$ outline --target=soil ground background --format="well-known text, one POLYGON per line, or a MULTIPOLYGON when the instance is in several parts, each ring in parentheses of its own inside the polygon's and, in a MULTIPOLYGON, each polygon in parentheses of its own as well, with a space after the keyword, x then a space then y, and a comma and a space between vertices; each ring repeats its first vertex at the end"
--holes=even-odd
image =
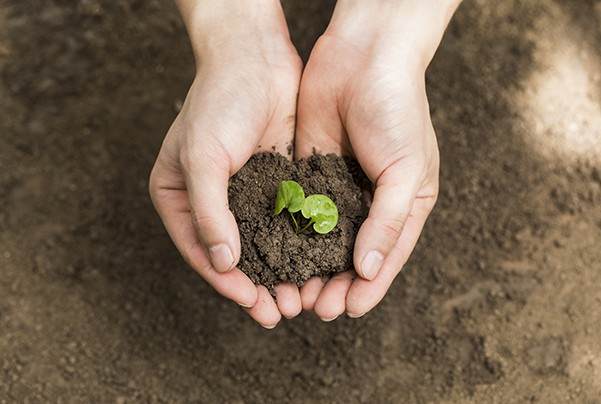
MULTIPOLYGON (((361 320, 342 317, 326 325, 309 312, 268 331, 257 325, 234 304, 220 297, 180 260, 147 196, 147 178, 158 148, 193 77, 193 63, 186 35, 171 0, 66 1, 0 0, 0 402, 392 402, 601 402, 601 6, 599 0, 465 1, 452 23, 428 72, 429 100, 441 150, 441 195, 414 255, 381 304, 361 320)), ((327 21, 333 2, 285 1, 293 36, 306 60, 311 44, 327 21)))

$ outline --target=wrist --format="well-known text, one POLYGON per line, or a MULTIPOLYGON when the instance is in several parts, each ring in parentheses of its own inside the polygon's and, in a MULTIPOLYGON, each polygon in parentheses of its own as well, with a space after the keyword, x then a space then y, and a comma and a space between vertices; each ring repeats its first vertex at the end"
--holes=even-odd
POLYGON ((242 57, 254 54, 276 54, 290 51, 292 47, 283 11, 278 0, 252 0, 247 1, 231 0, 177 0, 177 4, 188 32, 195 57, 197 62, 242 57))
POLYGON ((439 45, 447 25, 461 0, 376 0, 372 1, 350 0, 338 0, 332 19, 326 31, 326 35, 330 35, 344 40, 362 50, 372 53, 379 59, 387 60, 394 63, 401 61, 412 64, 425 71, 439 45))

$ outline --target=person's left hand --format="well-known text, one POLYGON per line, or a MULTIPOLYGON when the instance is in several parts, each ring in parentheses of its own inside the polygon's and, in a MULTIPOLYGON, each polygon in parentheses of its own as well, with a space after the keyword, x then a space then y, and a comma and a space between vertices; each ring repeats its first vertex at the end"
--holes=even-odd
POLYGON ((358 317, 370 310, 381 300, 413 250, 426 220, 436 201, 438 189, 439 153, 430 115, 425 88, 425 70, 440 40, 448 19, 440 18, 439 36, 433 33, 431 38, 415 38, 403 35, 404 31, 382 32, 373 23, 386 25, 382 20, 396 15, 400 16, 397 23, 415 23, 405 19, 431 17, 430 10, 420 11, 391 8, 383 10, 366 3, 339 1, 331 24, 314 48, 302 78, 298 106, 295 158, 306 157, 314 152, 354 155, 369 178, 375 185, 375 192, 368 216, 357 235, 354 251, 355 270, 335 274, 325 285, 320 278, 313 278, 300 290, 304 310, 313 310, 323 321, 331 321, 346 311, 350 317, 358 317))

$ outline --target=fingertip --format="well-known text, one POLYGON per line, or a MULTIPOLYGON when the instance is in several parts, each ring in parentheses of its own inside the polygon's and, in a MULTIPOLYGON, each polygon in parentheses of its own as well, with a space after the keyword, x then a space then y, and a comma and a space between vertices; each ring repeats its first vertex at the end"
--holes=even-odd
POLYGON ((190 211, 194 228, 198 239, 205 248, 213 269, 219 273, 225 273, 234 268, 239 260, 241 250, 238 226, 235 218, 228 206, 228 190, 229 171, 223 167, 213 166, 208 166, 205 160, 202 164, 198 163, 186 172, 186 182, 190 204, 190 211))
POLYGON ((281 320, 281 314, 277 307, 275 302, 266 287, 262 285, 256 287, 258 297, 256 304, 252 307, 244 310, 263 327, 267 329, 274 329, 281 320))
POLYGON ((380 252, 376 250, 371 250, 364 256, 359 267, 357 269, 357 273, 363 278, 367 280, 371 280, 375 279, 381 268, 383 264, 385 256, 380 252))
POLYGON ((355 271, 346 271, 335 274, 327 283, 316 301, 314 309, 316 314, 325 322, 332 321, 345 312, 346 308, 346 297, 350 287, 356 277, 355 271))
POLYGON ((406 174, 401 170, 391 166, 379 176, 368 216, 361 226, 356 238, 354 253, 354 261, 355 267, 360 276, 367 280, 375 279, 403 232, 407 220, 414 205, 419 182, 417 177, 413 174, 406 174))
POLYGON ((236 275, 237 280, 232 276, 231 282, 227 282, 227 279, 224 279, 219 283, 228 284, 229 288, 225 290, 225 286, 221 287, 217 287, 214 285, 219 292, 225 296, 233 300, 239 305, 244 308, 252 308, 257 304, 259 297, 255 284, 241 271, 237 268, 235 268, 225 274, 222 274, 221 276, 236 275))
POLYGON ((319 295, 323 288, 325 283, 323 279, 315 276, 310 278, 300 289, 300 296, 302 305, 302 309, 306 311, 313 311, 314 307, 319 295))
MULTIPOLYGON (((239 290, 238 294, 234 300, 237 304, 243 308, 248 309, 254 307, 257 303, 258 297, 257 289, 255 285, 251 280, 250 284, 244 283, 239 290)), ((238 271, 237 268, 230 272, 238 271)))
POLYGON ((277 306, 281 314, 286 318, 291 319, 297 316, 302 310, 302 306, 300 293, 296 285, 289 283, 283 283, 276 285, 275 289, 277 300, 277 306))
POLYGON ((353 259, 355 268, 359 276, 367 280, 374 280, 381 268, 386 257, 395 244, 399 237, 396 230, 387 225, 381 220, 377 220, 377 218, 368 216, 361 226, 356 236, 353 259))
POLYGON ((221 243, 216 245, 208 247, 209 257, 212 265, 215 270, 220 273, 224 273, 230 271, 234 267, 235 263, 235 259, 231 247, 225 243, 221 243))
POLYGON ((202 243, 207 246, 208 256, 215 271, 222 273, 230 271, 238 264, 240 257, 240 252, 241 248, 240 243, 239 232, 236 221, 230 210, 219 216, 216 212, 214 217, 222 219, 209 219, 204 221, 205 227, 197 226, 197 232, 202 243))
POLYGON ((346 297, 346 310, 349 317, 356 318, 363 316, 374 308, 383 298, 392 280, 387 277, 384 273, 382 273, 372 281, 367 281, 358 277, 352 284, 346 297))
POLYGON ((340 315, 344 313, 345 309, 344 305, 336 304, 339 302, 329 303, 325 303, 324 304, 325 300, 320 299, 316 302, 315 309, 315 314, 324 322, 330 322, 338 318, 340 315))

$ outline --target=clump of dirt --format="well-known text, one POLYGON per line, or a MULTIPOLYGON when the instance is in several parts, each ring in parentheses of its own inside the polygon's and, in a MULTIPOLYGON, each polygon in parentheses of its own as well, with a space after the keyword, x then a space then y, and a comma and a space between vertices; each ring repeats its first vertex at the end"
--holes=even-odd
MULTIPOLYGON (((312 276, 326 276, 334 273, 353 269, 352 253, 356 234, 368 211, 363 190, 369 186, 369 182, 356 161, 350 158, 337 156, 333 154, 323 155, 316 154, 308 158, 293 162, 276 153, 261 153, 253 156, 243 168, 230 180, 229 191, 230 207, 238 223, 241 239, 241 258, 239 266, 256 284, 263 284, 272 292, 275 285, 281 282, 291 282, 300 287, 312 276), (303 187, 306 195, 323 194, 331 198, 337 206, 339 213, 338 225, 328 234, 318 234, 311 228, 297 235, 289 213, 285 210, 279 215, 274 215, 274 204, 280 181, 295 180, 303 187)), ((298 214, 299 227, 309 222, 298 214)))

